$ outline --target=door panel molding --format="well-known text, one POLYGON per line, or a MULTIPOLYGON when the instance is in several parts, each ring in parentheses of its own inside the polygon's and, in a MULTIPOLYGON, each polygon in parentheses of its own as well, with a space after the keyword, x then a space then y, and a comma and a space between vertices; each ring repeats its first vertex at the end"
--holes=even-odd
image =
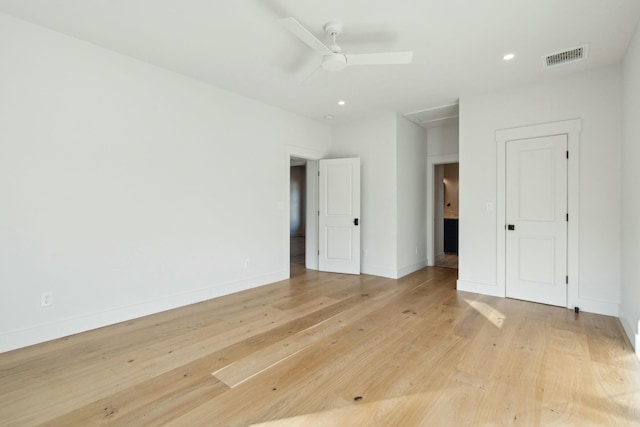
POLYGON ((578 306, 579 294, 579 165, 580 147, 579 140, 582 127, 582 119, 577 119, 554 122, 497 130, 495 136, 497 147, 497 198, 496 203, 497 257, 496 273, 497 281, 497 295, 506 297, 506 149, 506 145, 508 141, 558 135, 567 135, 567 142, 569 154, 568 165, 568 207, 570 219, 568 225, 567 268, 569 279, 567 302, 567 307, 578 306))
POLYGON ((566 214, 568 209, 567 196, 567 163, 566 154, 568 147, 566 134, 507 141, 506 176, 506 221, 508 225, 506 237, 506 295, 509 297, 561 306, 567 306, 567 286, 564 279, 567 274, 567 229, 566 214))
POLYGON ((360 158, 344 158, 342 159, 324 159, 319 161, 319 197, 318 201, 319 247, 318 267, 320 271, 353 274, 360 274, 360 182, 360 158))

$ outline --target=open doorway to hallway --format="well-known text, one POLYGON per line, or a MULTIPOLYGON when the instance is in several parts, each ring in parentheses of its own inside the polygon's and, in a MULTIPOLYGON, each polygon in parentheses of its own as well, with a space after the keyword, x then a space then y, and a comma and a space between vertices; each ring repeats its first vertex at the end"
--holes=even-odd
POLYGON ((289 229, 290 239, 290 265, 292 269, 295 266, 305 266, 306 226, 306 200, 307 194, 306 187, 306 160, 291 157, 290 166, 290 225, 289 229))
POLYGON ((454 268, 458 268, 458 222, 459 202, 459 163, 437 164, 434 169, 434 194, 435 198, 434 221, 434 232, 435 266, 454 268))

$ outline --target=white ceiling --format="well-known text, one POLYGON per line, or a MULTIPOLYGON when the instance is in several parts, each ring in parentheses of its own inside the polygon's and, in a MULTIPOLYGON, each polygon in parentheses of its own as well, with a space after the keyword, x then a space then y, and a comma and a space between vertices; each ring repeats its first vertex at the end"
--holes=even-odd
POLYGON ((620 62, 640 16, 640 1, 634 0, 237 0, 0 0, 0 11, 212 84, 318 120, 330 113, 337 123, 386 111, 396 111, 403 114, 455 104, 460 96, 514 86, 620 62), (319 57, 280 25, 278 19, 293 16, 320 38, 324 36, 322 27, 329 20, 341 20, 346 28, 338 41, 348 54, 396 50, 414 50, 412 65, 365 66, 348 68, 300 86, 299 80, 319 63, 319 57), (589 55, 586 60, 543 70, 541 56, 589 42, 589 55), (517 58, 508 64, 501 59, 506 52, 514 52, 517 58), (343 108, 336 105, 339 98, 347 101, 343 108))

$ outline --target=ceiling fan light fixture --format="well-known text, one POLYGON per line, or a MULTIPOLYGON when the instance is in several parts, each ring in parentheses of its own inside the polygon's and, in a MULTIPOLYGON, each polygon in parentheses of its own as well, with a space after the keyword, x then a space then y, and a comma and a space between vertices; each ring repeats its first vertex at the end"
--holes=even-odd
POLYGON ((347 60, 344 54, 336 53, 332 53, 334 54, 324 55, 322 62, 322 68, 327 71, 339 71, 344 69, 347 65, 347 60))

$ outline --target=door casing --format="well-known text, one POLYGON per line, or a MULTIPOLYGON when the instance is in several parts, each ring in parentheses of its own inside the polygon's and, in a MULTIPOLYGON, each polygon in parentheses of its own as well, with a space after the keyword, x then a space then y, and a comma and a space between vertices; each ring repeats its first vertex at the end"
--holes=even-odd
POLYGON ((318 189, 319 183, 317 174, 319 161, 327 157, 325 153, 303 147, 288 145, 285 151, 285 163, 287 167, 283 175, 286 185, 284 186, 283 199, 277 202, 277 209, 285 211, 282 236, 284 249, 283 256, 283 273, 286 279, 290 277, 290 238, 289 234, 290 218, 290 203, 289 199, 290 191, 290 176, 291 158, 293 157, 307 160, 307 177, 306 184, 307 188, 306 223, 306 238, 305 265, 307 269, 318 270, 319 259, 318 254, 319 244, 318 213, 318 189))
POLYGON ((435 193, 434 189, 435 181, 435 166, 443 164, 459 163, 459 154, 450 154, 448 155, 427 156, 427 188, 426 231, 427 261, 427 266, 434 266, 435 262, 435 238, 434 233, 435 203, 435 193))

